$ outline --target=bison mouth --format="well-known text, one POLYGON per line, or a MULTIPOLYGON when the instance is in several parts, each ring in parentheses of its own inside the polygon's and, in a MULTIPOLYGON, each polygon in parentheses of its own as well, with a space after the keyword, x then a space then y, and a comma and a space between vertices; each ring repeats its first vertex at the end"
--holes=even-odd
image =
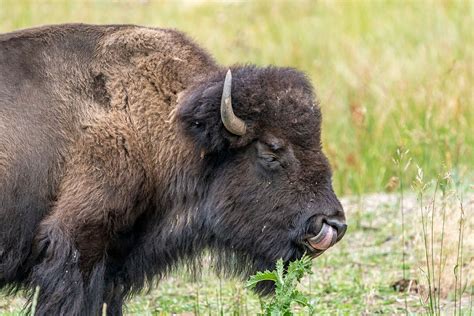
POLYGON ((326 250, 333 246, 337 242, 338 236, 337 230, 331 226, 323 222, 321 229, 317 235, 307 237, 304 242, 305 245, 312 257, 317 257, 320 255, 326 250))

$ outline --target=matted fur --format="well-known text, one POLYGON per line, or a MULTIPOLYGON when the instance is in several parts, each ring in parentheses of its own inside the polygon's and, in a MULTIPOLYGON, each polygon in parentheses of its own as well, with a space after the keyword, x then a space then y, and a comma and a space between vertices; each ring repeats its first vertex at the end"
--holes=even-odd
POLYGON ((290 68, 243 66, 231 67, 233 75, 232 100, 235 113, 247 123, 247 133, 241 137, 229 133, 221 123, 219 107, 226 68, 218 65, 205 51, 178 31, 125 25, 95 26, 78 24, 43 27, 0 35, 0 287, 11 290, 40 288, 37 315, 91 315, 99 313, 104 302, 108 304, 108 315, 120 315, 125 298, 147 287, 181 264, 197 267, 205 250, 212 255, 218 273, 246 276, 258 270, 271 269, 277 259, 291 260, 302 256, 305 251, 303 239, 319 231, 323 218, 335 218, 344 222, 344 214, 331 186, 331 171, 320 145, 321 114, 310 83, 302 73, 290 68))

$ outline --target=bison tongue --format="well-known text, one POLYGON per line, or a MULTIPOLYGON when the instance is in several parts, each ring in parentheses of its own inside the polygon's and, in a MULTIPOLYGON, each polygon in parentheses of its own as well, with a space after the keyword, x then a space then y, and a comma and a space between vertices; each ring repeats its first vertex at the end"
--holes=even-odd
POLYGON ((321 230, 318 234, 318 235, 309 239, 308 240, 311 246, 316 249, 319 250, 325 250, 334 245, 337 239, 337 233, 335 229, 329 225, 325 223, 323 223, 321 230))

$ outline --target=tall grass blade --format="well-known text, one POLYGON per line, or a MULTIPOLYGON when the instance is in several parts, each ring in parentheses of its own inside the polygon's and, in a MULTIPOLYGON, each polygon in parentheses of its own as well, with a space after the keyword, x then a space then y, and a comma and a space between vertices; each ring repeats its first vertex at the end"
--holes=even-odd
POLYGON ((432 279, 433 287, 433 314, 436 314, 439 308, 439 304, 437 292, 440 293, 440 287, 436 288, 436 281, 435 283, 436 273, 434 259, 435 255, 434 250, 435 239, 434 226, 434 222, 436 207, 436 198, 439 185, 439 179, 437 179, 433 196, 431 214, 431 230, 430 234, 431 244, 431 251, 430 255, 431 263, 431 268, 433 280, 432 279))
POLYGON ((439 273, 438 276, 438 315, 441 315, 441 309, 440 304, 441 300, 441 288, 442 290, 441 278, 443 271, 443 259, 444 237, 445 233, 446 213, 446 198, 447 200, 446 192, 448 184, 449 178, 449 173, 442 178, 440 183, 440 187, 442 194, 441 201, 442 223, 441 235, 440 244, 440 250, 438 268, 439 273))
POLYGON ((35 291, 33 297, 31 311, 31 315, 35 315, 37 306, 38 298, 39 298, 40 288, 39 286, 36 286, 35 291))

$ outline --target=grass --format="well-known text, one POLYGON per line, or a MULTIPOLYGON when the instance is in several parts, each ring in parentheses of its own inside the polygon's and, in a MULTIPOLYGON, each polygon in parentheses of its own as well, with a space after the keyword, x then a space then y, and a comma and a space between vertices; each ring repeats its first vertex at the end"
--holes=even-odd
MULTIPOLYGON (((393 1, 250 1, 243 2, 83 1, 40 1, 0 0, 0 33, 43 24, 70 22, 105 23, 127 23, 176 28, 185 31, 211 52, 221 64, 248 63, 297 67, 306 72, 316 87, 324 116, 323 143, 334 170, 334 186, 340 196, 353 196, 345 199, 349 225, 347 236, 339 245, 313 262, 313 276, 304 279, 300 290, 309 297, 318 315, 401 314, 423 313, 434 314, 473 314, 473 229, 474 131, 474 1, 413 1, 401 3, 393 1), (406 168, 406 161, 397 165, 392 161, 408 150, 406 158, 413 162, 406 168), (369 192, 396 192, 386 196, 369 192)), ((212 273, 205 271, 200 281, 192 282, 180 272, 160 283, 155 291, 132 299, 127 312, 134 315, 157 315, 175 313, 252 315, 260 310, 261 302, 238 281, 217 279, 212 273)), ((20 298, 0 298, 0 315, 16 315, 22 302, 20 298)))
MULTIPOLYGON (((441 315, 457 313, 463 315, 472 314, 472 300, 474 281, 474 240, 465 237, 474 235, 474 219, 466 218, 464 224, 463 259, 461 264, 458 257, 460 206, 455 188, 451 187, 445 198, 436 198, 433 253, 429 244, 425 247, 421 216, 428 222, 426 240, 430 241, 433 188, 433 183, 424 180, 432 185, 426 189, 421 213, 417 194, 407 191, 404 196, 405 224, 405 265, 402 264, 402 231, 400 223, 399 194, 370 194, 361 199, 357 197, 344 198, 343 203, 349 218, 348 238, 343 239, 338 245, 313 262, 312 274, 302 279, 299 289, 309 300, 314 309, 315 315, 364 315, 381 314, 385 315, 418 314, 437 314, 429 305, 429 295, 439 295, 437 302, 441 315), (427 277, 426 248, 430 251, 427 256, 430 263, 432 253, 435 260, 434 273, 427 277), (445 206, 446 219, 442 253, 440 257, 443 205, 445 206), (359 225, 351 220, 358 212, 360 217, 359 225), (428 281, 432 282, 438 290, 429 289, 428 281), (405 297, 408 305, 405 310, 405 297)), ((203 275, 196 281, 181 270, 161 282, 150 292, 134 297, 128 304, 127 315, 254 315, 262 311, 260 300, 238 280, 219 280, 204 264, 203 275)), ((0 299, 0 315, 18 315, 23 302, 20 297, 8 298, 0 299)), ((307 315, 307 309, 293 309, 296 315, 307 315)), ((473 194, 465 203, 473 204, 473 194)), ((467 190, 459 187, 461 193, 467 190)), ((264 304, 270 299, 263 299, 264 304)))
MULTIPOLYGON (((409 150, 427 176, 435 178, 442 163, 472 178, 473 164, 474 133, 467 132, 474 124, 474 112, 472 88, 474 80, 473 57, 474 1, 446 2, 411 1, 402 5, 392 1, 255 1, 219 3, 215 2, 111 1, 48 1, 0 0, 0 31, 4 32, 36 25, 69 22, 106 23, 127 23, 176 28, 185 31, 211 52, 222 64, 249 63, 298 67, 309 75, 318 91, 324 116, 323 138, 325 147, 334 168, 335 187, 340 194, 359 194, 383 190, 396 169, 391 160, 400 146, 409 150)), ((416 173, 412 172, 406 176, 407 183, 415 179, 416 173)))

